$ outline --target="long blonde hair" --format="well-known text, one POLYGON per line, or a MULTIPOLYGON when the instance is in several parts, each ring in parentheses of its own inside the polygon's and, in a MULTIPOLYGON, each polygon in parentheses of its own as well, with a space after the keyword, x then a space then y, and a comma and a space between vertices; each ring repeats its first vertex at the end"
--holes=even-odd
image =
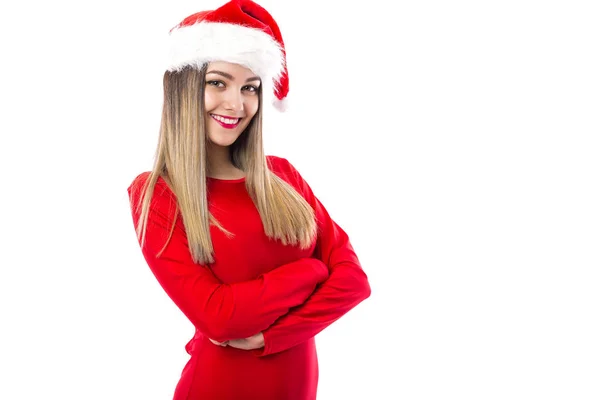
MULTIPOLYGON (((211 222, 229 236, 233 235, 211 215, 208 209, 206 184, 207 158, 204 94, 206 63, 201 70, 189 67, 177 72, 165 72, 163 80, 164 98, 160 130, 154 165, 142 190, 139 202, 135 205, 141 212, 136 231, 143 247, 144 243, 150 204, 159 175, 163 178, 178 200, 169 237, 159 255, 168 244, 174 229, 178 211, 181 212, 192 258, 198 264, 214 263, 214 252, 209 229, 211 222)), ((317 231, 314 211, 308 202, 290 185, 268 169, 262 138, 262 90, 259 89, 259 108, 249 125, 236 141, 230 147, 232 163, 246 174, 245 185, 261 217, 266 235, 287 245, 298 245, 303 249, 309 247, 317 231)))

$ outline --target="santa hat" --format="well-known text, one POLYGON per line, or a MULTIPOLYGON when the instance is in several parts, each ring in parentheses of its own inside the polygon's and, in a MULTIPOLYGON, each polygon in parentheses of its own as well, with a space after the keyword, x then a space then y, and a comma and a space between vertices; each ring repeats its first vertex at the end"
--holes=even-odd
POLYGON ((226 61, 246 66, 260 77, 263 87, 263 94, 274 93, 272 100, 277 109, 284 111, 289 87, 289 83, 284 44, 278 26, 273 18, 264 8, 250 0, 232 0, 215 10, 199 12, 189 16, 170 30, 168 42, 169 54, 167 71, 179 71, 185 67, 190 66, 200 69, 205 63, 213 61, 226 61))

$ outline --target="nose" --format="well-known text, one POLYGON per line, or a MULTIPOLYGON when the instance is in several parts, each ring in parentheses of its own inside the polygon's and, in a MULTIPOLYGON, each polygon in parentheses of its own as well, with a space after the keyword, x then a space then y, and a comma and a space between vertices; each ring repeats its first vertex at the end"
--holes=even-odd
POLYGON ((229 90, 229 92, 224 99, 224 107, 228 110, 234 111, 235 112, 239 112, 243 111, 244 107, 244 100, 240 91, 236 90, 229 90))

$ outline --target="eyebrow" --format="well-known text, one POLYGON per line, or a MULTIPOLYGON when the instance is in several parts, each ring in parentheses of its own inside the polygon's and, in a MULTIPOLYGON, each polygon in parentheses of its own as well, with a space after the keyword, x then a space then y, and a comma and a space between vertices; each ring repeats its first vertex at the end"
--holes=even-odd
MULTIPOLYGON (((212 70, 212 71, 207 72, 207 74, 217 74, 227 78, 231 80, 234 80, 234 77, 231 75, 225 72, 216 70, 212 70)), ((246 82, 254 81, 255 80, 259 80, 260 82, 260 77, 256 76, 255 76, 247 79, 246 78, 246 82)))

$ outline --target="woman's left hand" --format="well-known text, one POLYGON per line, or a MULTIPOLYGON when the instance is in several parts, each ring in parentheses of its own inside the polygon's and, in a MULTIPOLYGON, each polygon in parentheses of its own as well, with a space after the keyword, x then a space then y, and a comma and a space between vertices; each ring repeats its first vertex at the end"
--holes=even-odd
POLYGON ((264 336, 262 332, 245 339, 239 339, 229 340, 227 344, 232 347, 244 350, 251 350, 260 348, 264 347, 264 336))
POLYGON ((227 346, 227 345, 229 341, 222 342, 218 342, 214 340, 209 338, 209 339, 213 344, 224 347, 227 346))

